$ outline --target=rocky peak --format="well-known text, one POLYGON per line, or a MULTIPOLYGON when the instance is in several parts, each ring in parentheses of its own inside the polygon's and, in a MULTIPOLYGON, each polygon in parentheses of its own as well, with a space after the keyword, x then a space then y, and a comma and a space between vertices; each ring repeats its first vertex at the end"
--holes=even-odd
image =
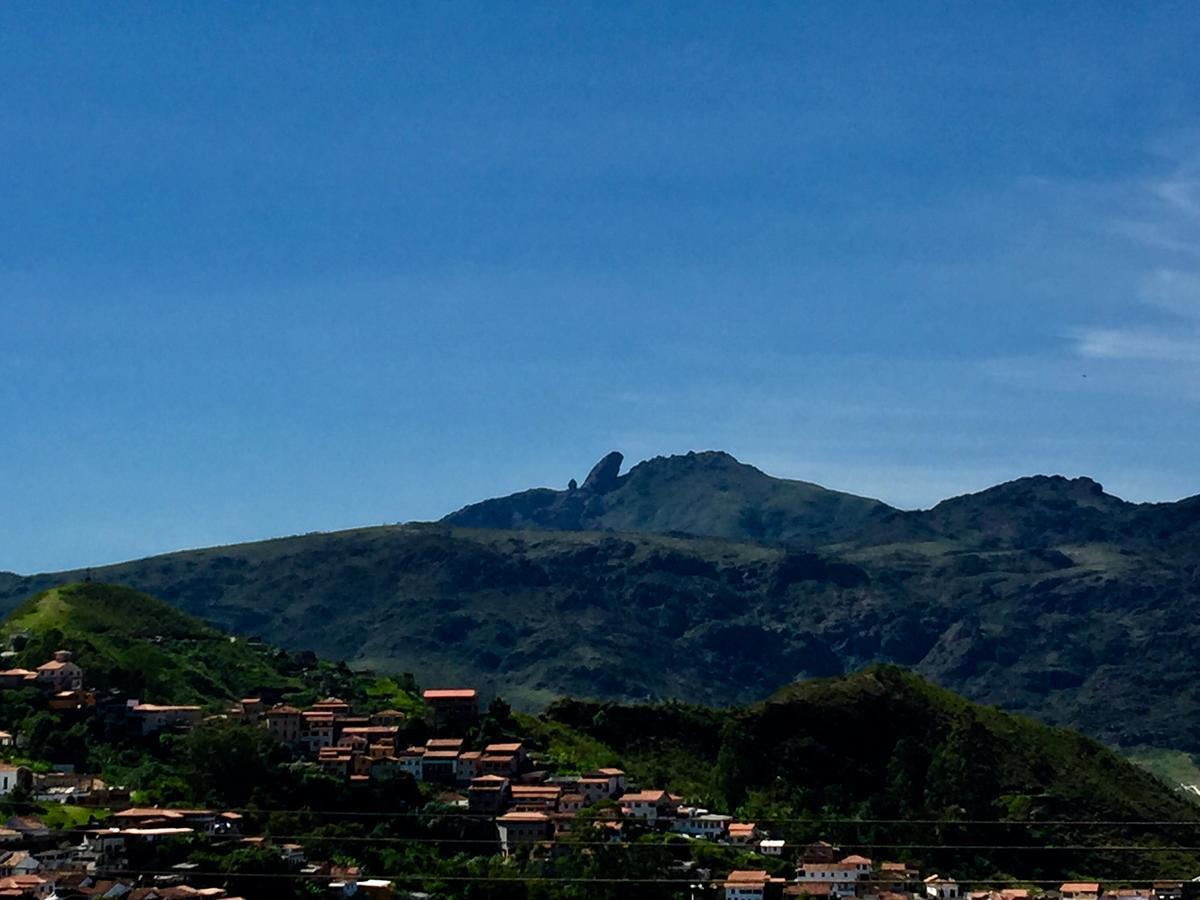
POLYGON ((582 485, 582 489, 599 494, 607 493, 617 487, 620 469, 624 459, 623 454, 617 451, 612 451, 606 455, 594 465, 582 485))

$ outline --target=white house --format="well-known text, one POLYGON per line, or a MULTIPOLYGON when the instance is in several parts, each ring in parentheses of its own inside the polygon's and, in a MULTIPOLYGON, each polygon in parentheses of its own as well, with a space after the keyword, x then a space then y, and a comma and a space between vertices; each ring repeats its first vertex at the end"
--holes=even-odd
POLYGON ((692 808, 673 822, 670 829, 674 832, 690 836, 714 840, 723 838, 733 817, 727 815, 710 813, 703 809, 692 808))
MULTIPOLYGON (((628 793, 621 797, 619 802, 624 813, 629 817, 642 819, 650 824, 656 823, 660 817, 664 817, 670 814, 672 804, 669 793, 659 790, 646 790, 635 793, 628 793)), ((586 780, 581 779, 581 784, 586 780)))
POLYGON ((940 875, 934 874, 924 879, 926 894, 932 900, 959 900, 961 894, 959 886, 954 880, 942 878, 940 875))
POLYGON ((801 884, 810 883, 830 884, 830 895, 836 897, 848 897, 856 894, 861 874, 857 865, 853 863, 837 862, 804 863, 797 873, 797 879, 801 884))
POLYGON ((513 811, 495 819, 502 852, 507 856, 511 854, 515 847, 545 840, 551 835, 551 819, 546 813, 534 811, 513 811))
POLYGON ((768 884, 775 884, 782 883, 783 879, 771 879, 765 870, 736 870, 729 873, 724 883, 724 894, 725 900, 762 900, 766 894, 768 884))
POLYGON ((24 767, 7 764, 0 764, 0 796, 7 796, 18 787, 31 787, 32 777, 30 770, 24 767))

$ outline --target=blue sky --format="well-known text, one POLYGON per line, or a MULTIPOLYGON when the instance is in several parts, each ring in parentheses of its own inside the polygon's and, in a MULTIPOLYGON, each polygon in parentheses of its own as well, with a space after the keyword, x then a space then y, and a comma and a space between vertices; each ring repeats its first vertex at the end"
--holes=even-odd
POLYGON ((0 5, 0 568, 24 572, 116 561, 176 548, 435 516, 477 499, 539 484, 564 485, 610 448, 636 458, 718 447, 773 472, 916 506, 1031 472, 1087 473, 1128 499, 1164 500, 1200 492, 1200 63, 1200 14, 1189 4, 211 4, 0 5))

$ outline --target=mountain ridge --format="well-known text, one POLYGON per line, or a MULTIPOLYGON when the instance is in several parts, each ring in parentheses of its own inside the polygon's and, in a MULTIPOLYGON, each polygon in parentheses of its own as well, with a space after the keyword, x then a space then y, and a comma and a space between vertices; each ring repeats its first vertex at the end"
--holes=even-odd
MULTIPOLYGON (((1075 727, 1109 743, 1200 750, 1200 670, 1189 649, 1200 640, 1200 497, 1169 504, 1132 504, 1106 494, 1093 480, 1035 475, 911 513, 803 483, 784 483, 718 452, 645 461, 622 476, 615 456, 608 456, 588 488, 534 492, 566 510, 574 529, 459 527, 448 522, 362 528, 174 553, 93 569, 94 577, 144 590, 220 626, 365 667, 415 673, 422 682, 469 679, 487 691, 500 685, 521 708, 537 709, 562 693, 616 700, 682 699, 714 705, 753 702, 797 677, 835 675, 877 662, 901 664, 972 699, 1075 727), (707 522, 733 534, 696 535, 707 522), (578 512, 598 497, 600 510, 590 519, 578 512)), ((0 611, 45 588, 85 577, 79 571, 0 577, 0 611)), ((495 514, 513 524, 510 498, 496 498, 495 514)))
POLYGON ((598 462, 582 486, 565 489, 538 488, 470 504, 443 517, 442 523, 466 527, 672 533, 818 546, 847 542, 863 544, 898 538, 909 540, 960 537, 963 531, 977 531, 981 544, 1045 544, 1073 540, 1121 540, 1150 531, 1163 538, 1171 531, 1200 526, 1200 494, 1166 502, 1131 502, 1105 492, 1101 484, 1088 476, 1030 475, 943 500, 926 509, 904 510, 868 497, 832 490, 814 483, 771 476, 723 451, 693 451, 683 455, 659 456, 638 463, 624 474, 608 473, 602 491, 588 485, 598 469, 620 467, 623 455, 613 450, 598 462), (986 507, 1001 506, 1012 519, 1015 510, 1022 522, 989 522, 986 507))

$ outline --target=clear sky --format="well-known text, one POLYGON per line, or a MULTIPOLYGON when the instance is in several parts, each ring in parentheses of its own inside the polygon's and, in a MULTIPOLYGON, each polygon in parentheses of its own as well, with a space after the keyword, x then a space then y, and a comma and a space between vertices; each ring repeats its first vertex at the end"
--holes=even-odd
POLYGON ((776 473, 916 507, 1026 473, 1090 474, 1127 499, 1172 499, 1200 492, 1200 11, 1191 3, 372 4, 179 3, 57 4, 0 4, 0 569, 26 572, 114 561, 178 548, 440 515, 468 502, 538 484, 563 485, 612 448, 630 458, 718 447, 776 473))

